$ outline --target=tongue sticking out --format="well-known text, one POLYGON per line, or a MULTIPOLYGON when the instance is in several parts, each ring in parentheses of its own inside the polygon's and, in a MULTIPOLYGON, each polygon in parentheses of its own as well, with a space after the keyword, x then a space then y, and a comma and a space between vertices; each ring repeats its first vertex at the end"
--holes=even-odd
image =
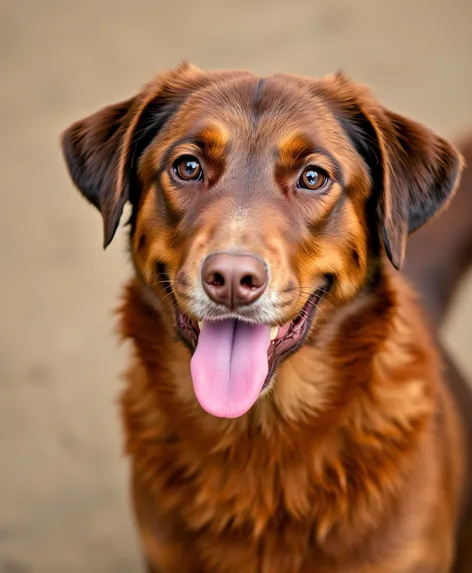
POLYGON ((248 411, 256 401, 261 391, 268 372, 268 358, 267 353, 270 343, 270 327, 266 325, 255 325, 243 323, 236 320, 229 319, 222 321, 205 321, 201 330, 196 350, 191 361, 191 371, 195 393, 201 407, 214 416, 230 418, 240 417, 248 411))

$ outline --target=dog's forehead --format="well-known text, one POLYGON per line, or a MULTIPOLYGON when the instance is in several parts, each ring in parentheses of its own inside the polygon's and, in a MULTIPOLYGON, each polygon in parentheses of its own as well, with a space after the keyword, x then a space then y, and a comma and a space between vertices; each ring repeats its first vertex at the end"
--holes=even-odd
POLYGON ((352 145, 334 111, 336 106, 323 89, 324 81, 296 76, 279 74, 265 78, 247 75, 210 85, 191 94, 173 119, 169 139, 196 138, 206 140, 202 135, 211 135, 209 140, 220 145, 230 142, 233 155, 239 150, 245 154, 271 153, 284 148, 297 149, 293 145, 294 140, 301 139, 328 150, 339 158, 352 156, 352 145))
POLYGON ((315 94, 315 90, 311 91, 309 82, 304 83, 289 76, 272 76, 267 78, 249 77, 244 77, 210 86, 192 95, 188 101, 188 107, 193 107, 200 113, 202 118, 216 117, 229 124, 244 123, 245 118, 253 126, 270 120, 278 125, 306 120, 322 110, 324 104, 315 94))

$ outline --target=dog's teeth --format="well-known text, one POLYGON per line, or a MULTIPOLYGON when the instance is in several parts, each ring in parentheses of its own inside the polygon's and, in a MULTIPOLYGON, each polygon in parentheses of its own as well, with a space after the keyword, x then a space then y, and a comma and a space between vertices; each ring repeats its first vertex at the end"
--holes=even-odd
POLYGON ((272 341, 277 337, 279 329, 277 326, 272 326, 270 330, 270 340, 272 341))
POLYGON ((203 323, 202 321, 198 321, 198 326, 201 332, 203 329, 203 323))

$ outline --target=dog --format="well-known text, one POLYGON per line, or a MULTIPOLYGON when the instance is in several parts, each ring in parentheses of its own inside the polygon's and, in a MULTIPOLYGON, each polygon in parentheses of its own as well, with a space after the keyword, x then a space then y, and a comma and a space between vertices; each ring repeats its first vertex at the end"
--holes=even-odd
POLYGON ((133 507, 146 566, 152 573, 461 573, 472 571, 469 453, 472 441, 467 422, 468 388, 451 360, 443 352, 435 335, 455 286, 467 264, 454 265, 467 245, 467 221, 438 235, 436 222, 421 228, 451 203, 464 163, 457 148, 425 127, 383 107, 367 88, 338 73, 318 80, 283 74, 260 78, 247 71, 205 71, 186 63, 153 79, 135 96, 72 124, 62 135, 63 154, 73 183, 103 217, 105 248, 114 237, 126 202, 131 205, 129 244, 135 275, 125 289, 120 312, 120 334, 133 342, 134 353, 120 405, 130 459, 133 507), (428 284, 425 301, 434 318, 429 319, 402 274, 407 237, 420 228, 409 259, 413 283, 428 284), (434 262, 440 251, 427 251, 430 240, 440 249, 449 239, 451 245, 444 269, 434 262), (454 268, 450 284, 440 278, 454 268))

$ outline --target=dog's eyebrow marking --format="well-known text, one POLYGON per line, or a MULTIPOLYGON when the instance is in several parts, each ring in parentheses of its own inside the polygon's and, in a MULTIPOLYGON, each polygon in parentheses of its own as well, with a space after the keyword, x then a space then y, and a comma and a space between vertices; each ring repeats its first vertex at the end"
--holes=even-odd
POLYGON ((226 127, 219 123, 215 123, 206 126, 193 134, 190 134, 174 142, 170 146, 164 153, 158 167, 157 175, 166 169, 171 158, 179 147, 192 146, 200 151, 205 158, 216 163, 221 161, 224 157, 230 137, 229 133, 226 127))
POLYGON ((209 156, 212 160, 217 161, 222 159, 226 150, 229 139, 229 132, 222 124, 214 124, 201 130, 195 138, 194 142, 202 151, 205 155, 209 156))
POLYGON ((291 164, 295 161, 301 160, 306 156, 315 153, 317 150, 313 142, 301 133, 296 132, 287 136, 279 143, 277 152, 278 154, 278 159, 281 164, 291 164))
POLYGON ((277 158, 280 168, 290 170, 301 166, 306 157, 310 155, 324 155, 329 161, 333 168, 335 177, 340 184, 344 186, 344 179, 342 170, 340 165, 336 158, 326 149, 316 144, 303 134, 296 131, 283 139, 279 144, 277 151, 277 158))

